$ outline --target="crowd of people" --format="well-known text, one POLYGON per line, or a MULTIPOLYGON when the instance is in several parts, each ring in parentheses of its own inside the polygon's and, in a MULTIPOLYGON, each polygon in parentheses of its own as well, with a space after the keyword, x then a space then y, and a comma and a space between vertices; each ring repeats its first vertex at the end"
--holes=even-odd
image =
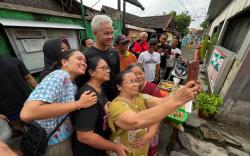
MULTIPOLYGON (((22 123, 34 122, 38 124, 49 134, 53 131, 60 121, 63 121, 59 128, 52 134, 48 141, 48 147, 43 155, 48 156, 78 156, 83 155, 100 156, 104 155, 117 156, 155 156, 157 153, 157 149, 160 121, 179 107, 185 104, 196 96, 200 89, 199 84, 194 81, 187 82, 183 87, 177 89, 174 95, 165 97, 162 96, 157 84, 161 79, 165 79, 169 77, 172 57, 182 59, 181 50, 177 48, 178 38, 174 38, 171 46, 167 44, 167 34, 162 34, 159 39, 155 38, 148 39, 148 35, 145 31, 140 34, 140 40, 137 41, 136 36, 132 34, 132 42, 124 35, 119 35, 114 41, 113 47, 113 34, 114 30, 111 18, 105 15, 97 15, 92 19, 91 27, 96 40, 88 38, 84 41, 84 52, 77 49, 72 49, 67 39, 63 38, 52 39, 45 42, 43 49, 45 66, 40 75, 39 83, 37 83, 21 61, 13 58, 0 58, 0 70, 1 86, 5 86, 0 88, 0 119, 15 121, 22 123)), ((0 147, 6 150, 0 150, 0 155, 16 155, 7 146, 0 142, 0 147)))

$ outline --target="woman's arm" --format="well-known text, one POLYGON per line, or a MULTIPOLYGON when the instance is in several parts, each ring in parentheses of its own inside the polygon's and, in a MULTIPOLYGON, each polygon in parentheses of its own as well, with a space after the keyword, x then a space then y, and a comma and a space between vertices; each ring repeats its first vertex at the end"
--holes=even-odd
POLYGON ((128 151, 128 149, 124 146, 122 144, 118 144, 114 143, 109 140, 108 140, 97 134, 92 131, 77 131, 77 139, 78 141, 88 145, 94 148, 104 150, 110 150, 115 152, 120 155, 124 155, 125 156, 128 151))
POLYGON ((158 101, 158 104, 151 108, 137 113, 131 110, 126 111, 120 114, 116 121, 115 122, 116 125, 124 129, 129 130, 133 130, 141 128, 145 128, 157 123, 161 121, 167 115, 171 113, 179 107, 189 101, 192 100, 199 90, 199 86, 196 86, 194 81, 191 81, 187 83, 187 84, 176 91, 175 95, 164 98, 167 101, 165 101, 161 99, 158 101), (162 102, 162 104, 159 103, 162 102))
POLYGON ((135 142, 131 143, 131 146, 134 148, 143 148, 145 145, 146 144, 150 142, 156 134, 159 128, 160 123, 157 123, 157 124, 150 126, 147 132, 148 133, 145 133, 142 137, 138 138, 137 138, 135 142))
POLYGON ((49 103, 42 101, 35 100, 33 101, 28 101, 21 110, 20 117, 23 121, 28 122, 33 120, 46 119, 63 115, 69 113, 78 109, 85 108, 89 107, 95 104, 97 100, 96 96, 94 92, 90 93, 87 91, 82 94, 80 99, 77 101, 65 103, 49 103))
POLYGON ((24 76, 25 81, 33 88, 35 88, 37 85, 37 83, 33 76, 30 74, 26 74, 28 75, 24 76))
POLYGON ((19 156, 14 152, 4 143, 0 141, 0 155, 3 156, 19 156))

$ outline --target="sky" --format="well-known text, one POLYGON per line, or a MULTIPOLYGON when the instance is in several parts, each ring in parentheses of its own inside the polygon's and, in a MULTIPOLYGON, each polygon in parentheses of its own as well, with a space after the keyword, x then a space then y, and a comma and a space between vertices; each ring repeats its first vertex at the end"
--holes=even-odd
MULTIPOLYGON (((192 19, 190 26, 190 28, 200 28, 200 23, 201 23, 205 20, 207 12, 210 2, 210 0, 137 0, 144 6, 145 10, 143 11, 139 8, 128 3, 126 5, 126 9, 128 13, 134 14, 138 16, 147 16, 162 15, 164 11, 165 12, 168 13, 173 10, 177 12, 178 13, 184 12, 184 11, 189 13, 191 15, 192 19)), ((117 0, 82 0, 84 5, 89 6, 87 7, 92 7, 97 10, 101 9, 102 5, 105 5, 117 9, 117 0)), ((122 7, 122 1, 124 0, 121 0, 121 9, 122 7)))

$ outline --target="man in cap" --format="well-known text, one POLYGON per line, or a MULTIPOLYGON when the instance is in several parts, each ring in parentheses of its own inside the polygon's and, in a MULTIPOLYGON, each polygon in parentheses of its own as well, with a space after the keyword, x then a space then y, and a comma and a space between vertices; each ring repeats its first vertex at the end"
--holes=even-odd
POLYGON ((151 38, 148 43, 149 43, 149 50, 141 53, 138 59, 138 62, 142 64, 145 71, 145 76, 146 80, 150 82, 155 82, 156 84, 159 80, 160 72, 160 62, 161 62, 160 58, 160 54, 154 51, 157 47, 157 39, 153 38, 151 38))
POLYGON ((130 52, 129 52, 127 47, 128 47, 129 42, 130 42, 125 35, 120 35, 116 38, 115 43, 115 47, 118 53, 119 53, 120 65, 120 71, 122 71, 126 69, 128 65, 133 64, 131 63, 136 63, 137 61, 136 56, 130 52))

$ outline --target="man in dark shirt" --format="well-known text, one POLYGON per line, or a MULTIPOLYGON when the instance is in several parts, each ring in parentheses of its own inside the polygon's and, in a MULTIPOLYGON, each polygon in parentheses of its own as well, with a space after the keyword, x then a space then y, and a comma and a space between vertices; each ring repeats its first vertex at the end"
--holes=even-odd
POLYGON ((104 59, 108 64, 111 69, 110 74, 110 81, 104 83, 103 88, 104 91, 107 96, 109 101, 111 101, 118 95, 118 91, 115 84, 115 79, 116 75, 120 72, 120 67, 119 56, 115 49, 111 48, 113 39, 113 34, 114 30, 112 25, 112 21, 109 16, 103 15, 97 15, 94 21, 93 19, 91 25, 93 33, 96 37, 96 41, 92 47, 91 47, 86 51, 87 59, 98 56, 104 59))
POLYGON ((159 44, 157 48, 158 49, 157 52, 159 52, 161 56, 160 71, 160 80, 164 79, 165 75, 163 74, 165 74, 166 66, 166 61, 169 57, 169 56, 171 53, 171 47, 167 44, 167 40, 168 38, 167 34, 161 34, 159 41, 159 44))
POLYGON ((9 58, 11 57, 4 58, 0 56, 0 109, 0 114, 6 115, 9 120, 18 120, 19 118, 19 114, 24 102, 28 97, 31 92, 31 90, 27 84, 28 84, 32 87, 35 88, 37 84, 36 81, 31 75, 25 66, 21 61, 16 58, 9 58))

